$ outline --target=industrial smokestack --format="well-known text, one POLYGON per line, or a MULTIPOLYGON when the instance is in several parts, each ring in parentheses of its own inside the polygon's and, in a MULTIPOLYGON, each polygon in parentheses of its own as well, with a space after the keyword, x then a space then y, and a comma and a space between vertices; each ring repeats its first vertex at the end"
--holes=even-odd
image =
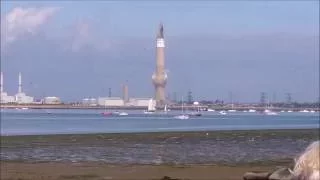
POLYGON ((18 93, 22 93, 22 83, 21 72, 19 72, 19 80, 18 93))
POLYGON ((1 94, 3 91, 3 72, 1 72, 1 83, 0 81, 1 85, 0 83, 1 94))
POLYGON ((159 27, 159 29, 156 40, 156 69, 153 75, 152 76, 153 83, 155 88, 155 94, 156 104, 157 106, 161 106, 165 105, 166 101, 165 93, 165 89, 167 81, 167 74, 165 71, 165 58, 164 47, 165 49, 164 31, 163 24, 161 23, 159 27))
POLYGON ((125 103, 129 102, 128 88, 128 86, 129 85, 125 84, 123 86, 123 99, 125 103))

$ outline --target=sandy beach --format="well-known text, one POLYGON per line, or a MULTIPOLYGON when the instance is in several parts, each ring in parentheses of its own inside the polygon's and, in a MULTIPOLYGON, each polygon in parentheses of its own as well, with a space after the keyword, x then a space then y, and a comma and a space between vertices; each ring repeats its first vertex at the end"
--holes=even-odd
POLYGON ((214 180, 240 180, 245 172, 250 171, 271 171, 275 169, 276 165, 254 166, 250 165, 234 166, 204 165, 194 165, 190 166, 186 165, 178 165, 174 166, 166 165, 111 165, 100 163, 91 163, 87 162, 73 163, 55 163, 51 162, 43 163, 33 163, 11 162, 1 162, 1 180, 68 180, 66 179, 74 180, 86 179, 89 180, 96 180, 119 179, 128 180, 132 179, 139 180, 158 180, 162 179, 166 176, 178 179, 201 180, 209 179, 214 180))

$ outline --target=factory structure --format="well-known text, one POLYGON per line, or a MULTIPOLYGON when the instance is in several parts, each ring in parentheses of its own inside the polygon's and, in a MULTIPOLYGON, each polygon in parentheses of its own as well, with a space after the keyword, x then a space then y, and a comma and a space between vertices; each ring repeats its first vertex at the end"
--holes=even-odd
MULTIPOLYGON (((0 85, 1 93, 1 104, 39 104, 39 102, 35 102, 34 99, 34 97, 26 95, 26 94, 22 89, 22 77, 21 73, 19 73, 18 78, 18 93, 13 96, 8 95, 7 92, 4 91, 4 79, 3 72, 1 72, 1 81, 0 85)), ((62 103, 59 97, 44 97, 40 102, 40 104, 60 104, 62 103)))
POLYGON ((149 102, 151 98, 130 98, 129 95, 129 91, 128 86, 129 85, 126 84, 122 85, 122 97, 98 97, 97 99, 93 98, 85 98, 82 100, 82 104, 86 106, 112 106, 115 107, 122 106, 147 107, 149 102))
POLYGON ((90 98, 86 98, 81 101, 85 105, 93 106, 97 105, 102 106, 128 106, 143 107, 147 107, 150 103, 152 99, 153 106, 161 107, 165 106, 168 102, 166 101, 165 90, 166 85, 167 81, 167 74, 165 71, 165 55, 164 51, 165 45, 163 24, 160 24, 156 38, 156 62, 155 71, 152 77, 152 82, 154 86, 155 90, 155 97, 143 98, 130 98, 129 95, 128 85, 126 84, 122 86, 122 97, 99 97, 98 99, 90 98))
MULTIPOLYGON (((156 59, 155 70, 152 76, 152 82, 155 89, 154 97, 142 98, 130 98, 128 84, 126 83, 122 85, 122 97, 110 97, 111 95, 107 97, 102 97, 94 98, 90 97, 82 99, 81 104, 85 106, 126 106, 145 107, 149 107, 151 103, 153 107, 154 106, 163 107, 167 104, 165 93, 165 89, 167 81, 167 75, 165 71, 165 56, 164 51, 165 45, 163 24, 160 24, 157 34, 156 39, 155 45, 156 49, 156 59)), ((27 104, 35 103, 38 104, 61 104, 61 98, 52 96, 48 97, 44 97, 40 102, 34 102, 34 98, 25 94, 22 90, 22 78, 21 73, 19 73, 18 86, 18 93, 14 96, 10 96, 5 92, 3 90, 3 75, 1 72, 1 103, 27 104)))
POLYGON ((34 102, 34 98, 30 96, 27 96, 22 90, 22 78, 21 73, 19 73, 19 77, 18 92, 15 96, 15 102, 19 104, 29 104, 34 102))
POLYGON ((4 86, 3 88, 4 84, 3 78, 3 74, 1 71, 1 83, 0 81, 1 85, 0 83, 1 95, 1 104, 6 103, 13 103, 15 102, 15 98, 14 96, 10 96, 5 92, 4 91, 4 86))
POLYGON ((26 104, 30 104, 34 102, 34 98, 30 96, 27 96, 22 90, 22 77, 20 72, 18 78, 19 78, 18 83, 18 91, 16 95, 14 96, 10 96, 5 92, 4 91, 4 81, 3 74, 1 71, 1 104, 9 103, 26 104))
POLYGON ((163 28, 163 24, 160 24, 160 25, 156 40, 156 70, 152 76, 153 83, 155 88, 155 94, 156 104, 159 108, 159 106, 163 106, 166 104, 165 93, 165 89, 167 81, 167 74, 165 71, 165 57, 164 52, 165 44, 163 28))

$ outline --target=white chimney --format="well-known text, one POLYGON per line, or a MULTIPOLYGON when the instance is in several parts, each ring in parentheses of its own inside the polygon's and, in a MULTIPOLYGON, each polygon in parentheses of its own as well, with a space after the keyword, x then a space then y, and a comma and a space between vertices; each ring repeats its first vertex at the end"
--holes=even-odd
POLYGON ((0 84, 1 94, 3 91, 3 72, 1 72, 1 80, 0 84))
POLYGON ((22 83, 21 72, 19 72, 19 82, 18 93, 22 93, 22 83))

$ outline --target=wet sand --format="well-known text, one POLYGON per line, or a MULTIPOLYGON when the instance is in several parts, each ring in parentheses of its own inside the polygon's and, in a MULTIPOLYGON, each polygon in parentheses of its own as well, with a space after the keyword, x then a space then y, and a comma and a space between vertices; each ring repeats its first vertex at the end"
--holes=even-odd
POLYGON ((186 165, 175 165, 177 166, 164 165, 111 165, 99 163, 91 163, 87 162, 75 163, 33 163, 11 162, 1 162, 1 179, 4 180, 76 180, 84 179, 82 180, 96 180, 119 179, 128 180, 132 179, 139 180, 158 180, 162 179, 166 176, 178 179, 201 180, 211 179, 212 180, 240 180, 245 172, 250 171, 270 171, 275 170, 276 166, 275 165, 255 166, 250 165, 232 166, 202 165, 194 165, 190 166, 186 165))

